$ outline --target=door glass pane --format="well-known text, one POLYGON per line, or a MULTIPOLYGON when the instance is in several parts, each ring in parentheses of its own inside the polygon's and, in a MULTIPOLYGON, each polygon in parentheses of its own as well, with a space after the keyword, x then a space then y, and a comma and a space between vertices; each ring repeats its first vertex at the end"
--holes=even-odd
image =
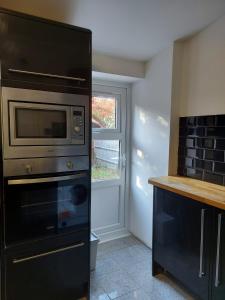
POLYGON ((92 128, 117 129, 116 110, 116 98, 112 96, 93 96, 92 99, 92 128))
POLYGON ((66 111, 54 110, 33 109, 23 108, 16 108, 16 137, 19 138, 66 138, 67 134, 66 125, 66 111))
POLYGON ((119 179, 120 175, 120 168, 119 164, 120 154, 120 141, 118 140, 93 140, 92 145, 92 180, 95 181, 111 180, 115 179, 119 179))

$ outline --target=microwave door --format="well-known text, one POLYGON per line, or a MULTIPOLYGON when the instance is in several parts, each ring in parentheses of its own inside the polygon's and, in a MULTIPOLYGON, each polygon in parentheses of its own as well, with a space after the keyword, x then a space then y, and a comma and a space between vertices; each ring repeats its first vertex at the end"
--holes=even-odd
POLYGON ((53 105, 49 104, 27 103, 20 102, 14 101, 9 101, 10 131, 10 144, 13 146, 33 146, 58 145, 62 145, 71 144, 71 135, 70 131, 71 115, 71 110, 69 106, 53 105))

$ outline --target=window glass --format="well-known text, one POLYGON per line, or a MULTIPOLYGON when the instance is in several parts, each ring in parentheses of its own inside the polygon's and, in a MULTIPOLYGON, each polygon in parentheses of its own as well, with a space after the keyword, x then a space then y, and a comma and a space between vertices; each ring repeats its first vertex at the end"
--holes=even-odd
POLYGON ((116 112, 116 98, 112 96, 93 96, 92 99, 92 128, 114 129, 118 128, 117 127, 116 112))
POLYGON ((95 181, 101 181, 106 180, 119 179, 120 173, 119 163, 120 149, 120 141, 118 140, 93 140, 92 145, 92 180, 95 181))

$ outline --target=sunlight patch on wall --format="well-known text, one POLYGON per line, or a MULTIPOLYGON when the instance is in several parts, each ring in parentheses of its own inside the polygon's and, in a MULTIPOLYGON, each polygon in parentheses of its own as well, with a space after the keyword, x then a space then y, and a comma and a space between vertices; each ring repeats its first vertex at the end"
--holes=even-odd
POLYGON ((142 150, 138 149, 136 150, 137 152, 137 156, 142 159, 144 159, 144 154, 142 150))
POLYGON ((139 111, 139 115, 140 121, 144 124, 146 124, 147 120, 147 117, 145 112, 141 110, 139 111))
POLYGON ((169 125, 168 121, 164 118, 161 116, 157 116, 157 120, 162 126, 167 128, 169 125))

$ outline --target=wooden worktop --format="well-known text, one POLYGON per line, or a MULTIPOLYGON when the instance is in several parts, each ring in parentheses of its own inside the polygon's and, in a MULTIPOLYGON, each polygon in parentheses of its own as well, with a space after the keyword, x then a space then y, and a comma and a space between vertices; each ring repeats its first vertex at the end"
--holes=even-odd
POLYGON ((215 207, 225 210, 225 186, 221 186, 219 185, 206 182, 185 177, 175 176, 164 176, 166 177, 150 178, 148 182, 153 185, 160 188, 173 192, 178 194, 195 200, 215 207))

